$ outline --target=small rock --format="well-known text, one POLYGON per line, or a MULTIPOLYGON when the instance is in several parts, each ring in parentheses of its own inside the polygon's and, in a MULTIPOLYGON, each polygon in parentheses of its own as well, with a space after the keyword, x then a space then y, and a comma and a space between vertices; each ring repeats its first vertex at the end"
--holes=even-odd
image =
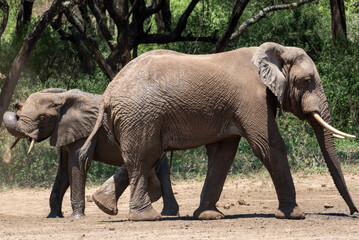
POLYGON ((243 205, 248 206, 251 204, 248 204, 245 200, 241 199, 237 201, 239 205, 243 205))
POLYGON ((109 228, 109 231, 114 231, 116 229, 114 228, 109 228))
POLYGON ((327 186, 326 184, 321 184, 321 188, 322 186, 323 188, 327 186))
POLYGON ((226 204, 222 207, 225 209, 230 209, 231 205, 230 204, 226 204))
POLYGON ((326 203, 324 204, 324 208, 328 209, 329 208, 333 208, 334 206, 332 204, 326 203))

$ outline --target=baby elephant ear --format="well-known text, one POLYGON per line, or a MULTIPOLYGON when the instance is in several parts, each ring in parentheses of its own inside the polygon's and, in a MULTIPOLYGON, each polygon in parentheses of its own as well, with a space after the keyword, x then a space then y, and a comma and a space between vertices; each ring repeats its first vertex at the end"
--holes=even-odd
POLYGON ((287 81, 285 77, 282 72, 283 60, 281 56, 284 52, 284 46, 274 43, 269 42, 261 45, 258 49, 253 56, 252 61, 257 68, 258 68, 259 76, 262 81, 271 91, 278 99, 279 102, 282 106, 285 90, 287 85, 287 81))
POLYGON ((58 121, 53 133, 50 139, 50 144, 53 146, 62 146, 67 145, 74 142, 78 140, 89 136, 97 119, 98 110, 99 104, 98 99, 95 94, 90 94, 78 91, 77 92, 70 91, 62 93, 64 100, 62 107, 61 105, 58 121), (93 95, 95 97, 90 97, 93 95))

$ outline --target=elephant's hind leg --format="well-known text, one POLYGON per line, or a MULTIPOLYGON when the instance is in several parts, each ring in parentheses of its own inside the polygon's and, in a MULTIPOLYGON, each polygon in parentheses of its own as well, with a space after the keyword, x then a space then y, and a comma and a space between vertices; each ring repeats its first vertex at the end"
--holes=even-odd
MULTIPOLYGON (((162 216, 152 207, 151 201, 148 190, 149 190, 149 174, 152 167, 159 158, 160 154, 153 157, 153 152, 149 151, 145 153, 138 153, 129 155, 124 151, 123 157, 127 167, 129 179, 130 189, 130 210, 127 218, 131 221, 152 221, 161 220, 162 216)), ((135 149, 138 150, 139 148, 135 149)))
POLYGON ((228 139, 212 144, 206 145, 208 158, 208 167, 206 179, 202 190, 200 204, 199 208, 194 212, 194 218, 197 219, 206 220, 221 219, 225 216, 216 208, 216 204, 219 199, 227 174, 233 162, 239 143, 240 137, 236 137, 234 138, 228 139))
POLYGON ((110 215, 116 215, 118 212, 117 204, 119 198, 125 190, 129 184, 128 174, 126 169, 126 165, 122 165, 119 171, 110 178, 103 184, 100 187, 92 196, 93 199, 96 204, 101 210, 110 215))

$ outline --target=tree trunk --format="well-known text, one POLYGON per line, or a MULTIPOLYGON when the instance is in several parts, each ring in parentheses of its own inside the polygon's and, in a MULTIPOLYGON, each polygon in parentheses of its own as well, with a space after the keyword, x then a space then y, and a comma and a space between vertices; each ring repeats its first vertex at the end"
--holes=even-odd
POLYGON ((32 13, 33 4, 33 0, 22 0, 18 14, 17 20, 16 31, 19 32, 23 29, 23 26, 30 22, 32 13))
POLYGON ((344 4, 344 0, 330 0, 331 11, 332 21, 331 19, 332 36, 333 44, 335 44, 338 40, 342 39, 342 40, 346 39, 347 35, 346 24, 345 11, 344 4))
POLYGON ((116 49, 119 51, 120 61, 123 67, 124 66, 131 60, 130 50, 128 42, 129 42, 128 31, 129 26, 128 17, 128 1, 126 0, 122 0, 116 1, 112 0, 108 0, 105 4, 108 12, 115 23, 118 31, 117 41, 117 45, 116 49))
POLYGON ((34 48, 41 34, 47 26, 52 20, 61 8, 62 0, 55 0, 49 10, 45 12, 32 31, 24 40, 23 45, 18 54, 14 60, 7 79, 6 79, 1 92, 0 97, 0 126, 2 122, 3 116, 9 105, 14 91, 24 65, 29 56, 31 52, 34 48))
POLYGON ((2 35, 5 30, 7 24, 9 12, 9 7, 6 1, 7 0, 0 0, 0 9, 2 9, 3 13, 3 20, 0 26, 0 40, 2 35))

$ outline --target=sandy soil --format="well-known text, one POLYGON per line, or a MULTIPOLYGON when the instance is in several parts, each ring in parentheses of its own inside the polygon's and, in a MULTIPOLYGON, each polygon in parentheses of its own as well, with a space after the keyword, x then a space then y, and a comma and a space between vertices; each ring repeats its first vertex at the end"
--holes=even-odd
MULTIPOLYGON (((61 219, 46 219, 49 210, 48 201, 50 189, 11 189, 0 193, 0 239, 135 239, 248 239, 359 239, 359 214, 348 216, 349 211, 346 205, 335 188, 329 174, 318 174, 306 176, 297 173, 294 177, 297 193, 297 202, 307 214, 305 220, 278 220, 273 217, 273 210, 278 206, 273 186, 268 176, 262 174, 253 178, 227 179, 218 207, 226 216, 224 220, 208 221, 197 221, 192 218, 192 214, 199 203, 199 197, 203 182, 189 181, 178 181, 173 184, 175 195, 180 205, 180 211, 181 217, 164 217, 163 221, 153 222, 128 222, 127 218, 129 193, 127 189, 119 204, 119 214, 115 216, 110 216, 100 211, 92 201, 86 202, 86 219, 74 219, 70 217, 71 211, 68 192, 65 196, 63 209, 65 218, 61 219)), ((346 174, 346 180, 354 202, 359 206, 359 175, 352 175, 346 174)), ((96 187, 89 187, 85 193, 89 196, 96 191, 96 187)), ((163 204, 159 201, 153 205, 159 212, 163 204)))

